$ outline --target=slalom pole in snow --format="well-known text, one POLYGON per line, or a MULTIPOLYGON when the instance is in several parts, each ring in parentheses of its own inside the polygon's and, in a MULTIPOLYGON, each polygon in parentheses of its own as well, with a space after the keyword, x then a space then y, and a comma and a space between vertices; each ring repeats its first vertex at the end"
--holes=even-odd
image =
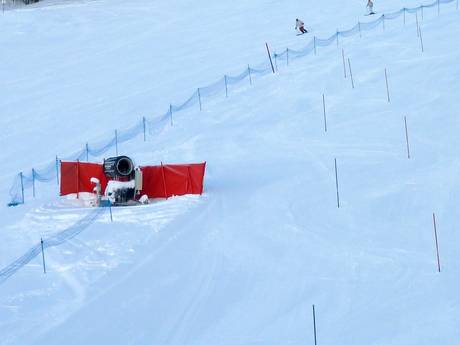
POLYGON ((387 70, 385 67, 385 79, 386 83, 387 97, 388 103, 390 103, 389 85, 388 82, 387 70))
POLYGON ((339 191, 338 174, 337 164, 337 160, 335 157, 334 162, 335 166, 335 170, 336 188, 336 193, 337 203, 337 207, 340 208, 340 202, 339 191))
POLYGON ((313 303, 312 307, 313 319, 313 323, 314 339, 314 344, 317 345, 317 336, 316 323, 316 319, 315 306, 313 303))
POLYGON ((270 61, 271 67, 273 74, 275 74, 275 70, 273 64, 270 52, 268 45, 268 43, 266 43, 266 47, 268 55, 270 61))
POLYGON ((226 99, 228 96, 228 88, 227 81, 227 77, 228 76, 224 75, 225 91, 226 99))
POLYGON ((347 78, 346 70, 345 57, 344 50, 342 47, 342 56, 343 64, 344 74, 344 78, 347 78))
POLYGON ((409 160, 410 158, 410 152, 409 141, 408 132, 407 121, 406 116, 404 116, 405 128, 406 144, 407 152, 407 156, 409 160))
POLYGON ((286 63, 288 67, 289 65, 289 48, 286 48, 286 63))
POLYGON ((323 109, 324 123, 324 127, 326 133, 327 131, 327 127, 326 110, 325 100, 325 96, 323 93, 322 97, 323 103, 323 109))
POLYGON ((420 43, 421 51, 423 54, 424 52, 424 47, 422 35, 421 28, 418 28, 418 33, 419 33, 418 35, 420 43))
POLYGON ((43 271, 45 275, 46 273, 45 256, 44 253, 44 242, 42 238, 41 239, 41 247, 42 257, 43 271))
POLYGON ((438 272, 441 272, 440 262, 439 251, 438 239, 437 235, 437 231, 436 218, 435 213, 433 213, 433 225, 434 229, 435 241, 437 257, 438 272))
POLYGON ((348 58, 349 73, 350 73, 351 84, 353 89, 355 88, 354 83, 354 81, 352 71, 350 59, 348 58))
POLYGON ((87 142, 85 148, 86 146, 86 160, 88 163, 89 159, 89 146, 87 142))

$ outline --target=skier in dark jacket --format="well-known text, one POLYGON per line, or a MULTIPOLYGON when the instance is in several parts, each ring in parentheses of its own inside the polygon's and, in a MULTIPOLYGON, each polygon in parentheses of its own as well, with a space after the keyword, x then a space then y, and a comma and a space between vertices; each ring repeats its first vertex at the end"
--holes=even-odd
POLYGON ((298 19, 296 19, 296 25, 295 29, 301 31, 299 32, 303 34, 308 32, 304 27, 304 22, 298 19))

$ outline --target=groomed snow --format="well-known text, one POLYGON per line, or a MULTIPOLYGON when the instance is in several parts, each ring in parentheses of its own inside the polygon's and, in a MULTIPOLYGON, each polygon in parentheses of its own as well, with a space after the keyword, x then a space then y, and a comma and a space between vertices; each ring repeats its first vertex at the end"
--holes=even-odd
MULTIPOLYGON (((341 40, 339 47, 319 48, 316 55, 289 62, 277 60, 278 72, 230 89, 228 99, 223 95, 203 103, 203 111, 194 108, 174 115, 174 125, 148 136, 146 143, 139 137, 121 146, 119 152, 133 157, 138 164, 207 161, 206 186, 204 196, 183 196, 138 207, 113 209, 113 223, 107 210, 91 225, 66 244, 46 250, 47 272, 44 276, 40 255, 0 286, 0 344, 215 344, 228 345, 283 344, 313 344, 312 307, 315 303, 319 344, 457 344, 460 337, 458 232, 457 225, 460 166, 456 149, 460 146, 458 113, 460 12, 454 3, 427 10, 421 23, 425 52, 421 52, 413 15, 386 23, 386 27, 341 40), (436 213, 442 273, 437 272, 432 214, 436 213), (355 88, 343 77, 342 48, 352 64, 355 88), (334 158, 338 166, 340 205, 337 209, 334 158), (408 124, 411 158, 407 160, 404 115, 408 124), (322 94, 326 100, 328 132, 324 132, 322 94), (388 68, 391 103, 387 101, 384 72, 388 68)), ((140 0, 134 3, 118 1, 61 2, 6 12, 0 21, 2 53, 0 66, 2 146, 2 195, 7 203, 9 182, 15 174, 82 147, 86 141, 110 134, 116 126, 127 126, 139 117, 164 113, 169 103, 183 100, 197 87, 265 60, 265 41, 277 51, 305 46, 312 35, 295 37, 294 20, 298 16, 321 38, 366 19, 361 0, 344 6, 342 2, 271 2, 267 1, 197 2, 180 0, 166 4, 140 0)), ((92 211, 57 197, 55 184, 37 184, 37 199, 27 195, 26 205, 0 209, 3 225, 0 234, 0 270, 38 242, 67 228, 92 211)), ((375 6, 378 12, 392 12, 419 2, 389 1, 375 6)))

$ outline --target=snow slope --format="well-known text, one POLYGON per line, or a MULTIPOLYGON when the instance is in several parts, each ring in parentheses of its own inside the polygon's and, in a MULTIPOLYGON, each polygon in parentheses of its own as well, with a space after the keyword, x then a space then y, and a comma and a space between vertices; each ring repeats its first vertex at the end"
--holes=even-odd
MULTIPOLYGON (((206 195, 179 197, 142 207, 114 209, 112 224, 107 211, 69 243, 47 250, 47 275, 43 275, 39 256, 0 286, 0 344, 313 344, 311 305, 316 305, 319 344, 458 344, 460 318, 458 290, 460 264, 455 247, 460 239, 456 229, 459 165, 457 155, 459 126, 457 100, 460 73, 458 41, 460 12, 451 4, 443 6, 439 18, 436 9, 426 10, 421 24, 425 50, 422 54, 413 16, 387 23, 384 27, 339 41, 352 65, 355 88, 343 76, 341 48, 319 48, 317 55, 290 62, 278 61, 278 74, 264 76, 203 104, 203 112, 195 108, 176 114, 173 125, 150 137, 145 144, 140 137, 121 146, 122 153, 133 156, 140 163, 207 161, 206 195), (436 212, 441 254, 442 273, 437 272, 431 213, 436 212), (407 159, 403 116, 407 117, 412 159, 407 159), (334 158, 338 164, 340 208, 336 205, 334 158), (326 97, 328 132, 324 132, 322 94, 326 97), (384 69, 388 69, 391 103, 387 102, 384 69)), ((183 99, 196 87, 264 59, 265 40, 276 50, 303 47, 309 37, 294 37, 291 18, 302 17, 318 36, 329 36, 337 28, 353 26, 364 7, 358 0, 343 9, 338 1, 312 3, 263 1, 201 2, 152 3, 140 0, 133 4, 119 1, 73 2, 7 12, 2 18, 2 76, 2 147, 9 148, 1 154, 13 171, 3 170, 2 180, 62 153, 70 153, 90 139, 127 125, 143 114, 163 113, 169 102, 183 99)), ((54 185, 38 185, 38 197, 17 208, 2 207, 3 228, 0 234, 0 268, 6 266, 39 240, 60 232, 92 211, 56 199, 54 185)), ((392 11, 418 3, 389 1, 378 11, 392 11)), ((7 195, 8 184, 0 189, 7 195)))

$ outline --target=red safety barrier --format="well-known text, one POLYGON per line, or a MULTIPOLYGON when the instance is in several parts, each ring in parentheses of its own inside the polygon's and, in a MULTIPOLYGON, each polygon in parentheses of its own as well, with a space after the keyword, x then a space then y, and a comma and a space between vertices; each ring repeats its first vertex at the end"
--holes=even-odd
MULTIPOLYGON (((150 198, 155 198, 162 197, 167 198, 175 195, 196 194, 202 194, 206 162, 195 164, 172 164, 156 166, 148 166, 140 167, 143 174, 143 188, 140 194, 145 194, 150 198)), ((103 168, 102 164, 95 163, 73 162, 65 162, 61 161, 61 175, 60 194, 63 195, 82 192, 93 192, 94 184, 90 182, 91 177, 97 177, 101 183, 102 191, 104 193, 107 183, 107 178, 103 172, 103 168)))

